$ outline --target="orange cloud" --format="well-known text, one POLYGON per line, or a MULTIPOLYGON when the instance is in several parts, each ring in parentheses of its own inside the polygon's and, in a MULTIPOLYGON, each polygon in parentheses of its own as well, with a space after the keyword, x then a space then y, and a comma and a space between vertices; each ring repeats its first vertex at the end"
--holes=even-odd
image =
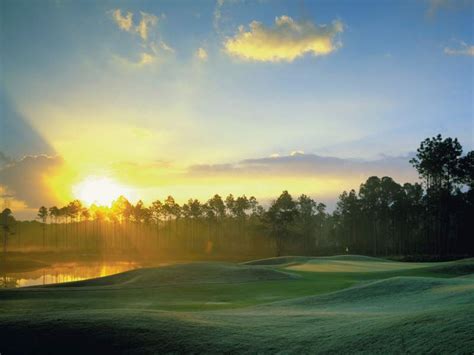
POLYGON ((233 37, 227 39, 224 43, 225 50, 229 55, 238 57, 245 60, 266 61, 275 62, 282 61, 291 62, 297 58, 309 53, 315 56, 321 56, 330 54, 339 48, 341 44, 335 40, 336 36, 344 31, 344 26, 341 21, 336 20, 329 25, 317 25, 309 21, 296 21, 288 16, 282 16, 275 19, 275 26, 271 28, 264 26, 261 22, 254 21, 249 25, 250 29, 246 30, 244 26, 240 26, 237 34, 233 37))

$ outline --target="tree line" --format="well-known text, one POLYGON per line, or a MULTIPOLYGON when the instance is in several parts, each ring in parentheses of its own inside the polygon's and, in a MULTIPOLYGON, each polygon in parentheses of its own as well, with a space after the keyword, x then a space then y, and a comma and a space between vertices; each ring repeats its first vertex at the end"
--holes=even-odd
POLYGON ((286 190, 266 208, 253 197, 230 195, 224 198, 217 194, 204 203, 194 198, 180 206, 171 195, 163 201, 157 200, 147 206, 140 200, 135 205, 123 197, 118 198, 110 207, 93 205, 86 209, 77 199, 62 207, 39 207, 38 222, 15 222, 10 210, 3 211, 0 217, 6 251, 8 235, 15 229, 15 234, 8 243, 19 250, 35 249, 46 250, 73 250, 151 254, 196 254, 265 256, 290 254, 313 255, 349 253, 379 256, 394 255, 428 255, 441 257, 451 255, 474 255, 473 217, 474 213, 474 154, 471 150, 465 156, 458 140, 439 135, 422 141, 415 157, 409 161, 419 173, 420 182, 399 184, 390 177, 370 177, 356 190, 345 191, 340 195, 334 213, 328 213, 325 205, 304 194, 295 198, 286 190))

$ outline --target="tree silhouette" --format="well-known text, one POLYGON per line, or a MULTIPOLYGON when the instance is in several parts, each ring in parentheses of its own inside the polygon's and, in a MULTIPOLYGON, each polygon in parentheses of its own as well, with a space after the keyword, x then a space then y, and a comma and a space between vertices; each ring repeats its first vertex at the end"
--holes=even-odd
POLYGON ((15 219, 12 214, 12 212, 9 208, 5 208, 0 214, 0 226, 2 231, 3 247, 3 262, 6 263, 7 251, 8 236, 12 234, 13 234, 12 229, 13 224, 15 223, 15 219))
POLYGON ((48 210, 45 206, 41 206, 38 211, 37 215, 38 219, 42 222, 42 231, 43 229, 42 238, 42 244, 43 250, 45 247, 45 231, 46 223, 48 215, 48 210))
POLYGON ((428 138, 423 141, 417 151, 416 157, 409 161, 417 170, 420 175, 425 181, 426 186, 428 190, 433 189, 438 190, 442 188, 451 191, 454 184, 458 183, 462 180, 458 173, 460 169, 459 165, 462 152, 462 147, 457 139, 448 138, 444 139, 439 133, 436 137, 428 138))
POLYGON ((267 213, 271 228, 272 233, 276 240, 277 252, 277 256, 282 255, 285 241, 286 241, 290 234, 290 227, 298 213, 295 202, 292 197, 287 191, 283 191, 281 195, 272 203, 267 213))
POLYGON ((430 233, 434 236, 435 242, 434 247, 434 252, 438 254, 445 253, 447 248, 449 230, 451 221, 450 217, 452 200, 451 195, 454 188, 464 180, 463 168, 465 168, 465 164, 461 167, 462 146, 457 139, 448 138, 444 139, 439 133, 436 137, 428 138, 423 141, 417 151, 416 157, 410 160, 412 164, 417 170, 421 178, 423 178, 426 185, 428 216, 431 221, 431 229, 430 233))
POLYGON ((474 189, 474 151, 470 151, 463 157, 459 161, 459 165, 456 174, 458 181, 468 186, 471 190, 474 189))
POLYGON ((57 206, 53 206, 49 208, 49 215, 51 219, 51 222, 54 223, 54 232, 55 246, 57 249, 58 245, 57 232, 58 223, 58 219, 60 216, 60 211, 57 206))

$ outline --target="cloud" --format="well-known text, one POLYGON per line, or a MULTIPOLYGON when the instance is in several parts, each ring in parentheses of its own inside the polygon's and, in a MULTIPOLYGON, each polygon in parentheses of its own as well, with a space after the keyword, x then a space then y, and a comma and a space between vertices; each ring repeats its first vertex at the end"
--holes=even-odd
POLYGON ((140 54, 142 55, 141 56, 139 61, 137 64, 140 66, 146 65, 155 62, 156 58, 152 55, 148 53, 144 52, 140 54))
POLYGON ((328 55, 336 50, 342 45, 336 41, 336 36, 344 31, 344 26, 342 22, 338 20, 333 21, 330 25, 318 25, 309 21, 295 21, 290 17, 284 15, 275 19, 275 26, 271 28, 266 26, 261 23, 256 21, 251 22, 248 31, 241 25, 237 34, 233 37, 227 38, 224 43, 224 47, 227 54, 247 60, 277 62, 282 61, 291 62, 297 58, 309 53, 318 56, 328 55))
POLYGON ((230 24, 232 21, 233 14, 232 7, 235 5, 246 2, 246 0, 216 0, 213 15, 213 25, 215 32, 220 36, 224 35, 224 32, 229 34, 233 31, 230 31, 230 24))
POLYGON ((174 54, 175 50, 164 42, 160 41, 159 43, 155 42, 151 42, 146 46, 144 51, 139 54, 138 60, 131 60, 125 59, 124 62, 130 66, 137 68, 139 68, 153 64, 157 63, 159 60, 174 54))
POLYGON ((156 55, 145 52, 141 52, 133 58, 124 57, 117 55, 113 55, 111 61, 120 68, 133 70, 138 69, 142 69, 146 67, 150 67, 152 64, 157 63, 159 59, 156 55))
MULTIPOLYGON (((165 51, 174 54, 175 52, 175 50, 173 48, 163 41, 160 41, 159 48, 160 48, 165 51)), ((151 44, 152 47, 155 52, 158 53, 159 51, 159 49, 156 49, 156 44, 151 44)))
POLYGON ((463 55, 468 56, 474 56, 474 45, 468 45, 464 42, 460 42, 460 46, 459 47, 454 49, 449 47, 445 47, 444 49, 444 53, 451 56, 463 55))
POLYGON ((218 32, 220 32, 220 22, 222 18, 222 8, 224 4, 224 0, 217 0, 216 3, 216 5, 214 11, 213 25, 215 30, 218 32))
POLYGON ((234 164, 194 165, 189 168, 188 173, 195 177, 230 176, 228 177, 243 176, 266 177, 290 177, 299 178, 304 177, 349 179, 354 178, 360 182, 371 175, 386 176, 391 176, 398 182, 417 181, 417 174, 415 170, 409 163, 410 156, 391 157, 387 156, 374 160, 343 159, 334 157, 329 157, 312 154, 305 154, 300 151, 294 151, 288 155, 282 156, 274 154, 269 157, 253 159, 247 159, 234 164))
POLYGON ((207 61, 208 57, 208 53, 207 52, 204 48, 200 47, 201 48, 198 48, 195 54, 195 55, 199 60, 203 61, 207 61))
POLYGON ((3 191, 11 196, 16 200, 23 201, 29 207, 37 208, 42 205, 46 205, 56 203, 54 199, 54 195, 47 183, 47 179, 56 173, 56 171, 63 166, 63 159, 57 156, 38 155, 34 156, 26 156, 19 160, 9 162, 0 167, 0 186, 3 191))
POLYGON ((127 12, 125 16, 123 16, 121 10, 119 9, 114 9, 116 10, 112 10, 111 15, 113 19, 120 29, 128 32, 132 30, 133 22, 133 15, 131 12, 127 12))
POLYGON ((172 48, 164 42, 160 41, 159 43, 155 42, 151 42, 145 46, 145 50, 139 53, 137 57, 133 58, 126 58, 118 55, 114 56, 115 61, 120 64, 132 69, 140 69, 158 63, 162 59, 171 55, 175 53, 174 49, 172 48))
POLYGON ((303 155, 304 155, 304 151, 300 150, 295 150, 291 152, 290 155, 290 156, 303 155))
POLYGON ((128 12, 123 15, 121 9, 113 9, 110 13, 114 21, 121 30, 135 34, 139 35, 143 41, 147 41, 150 28, 156 26, 158 22, 158 18, 156 15, 144 12, 140 12, 141 18, 138 25, 134 26, 133 19, 133 12, 128 12))
POLYGON ((132 68, 141 68, 157 62, 160 57, 167 53, 174 53, 174 49, 166 43, 160 38, 159 34, 155 33, 154 36, 150 36, 151 30, 157 26, 159 19, 165 18, 164 14, 157 16, 153 14, 140 11, 140 21, 135 25, 133 21, 134 13, 128 12, 123 15, 121 9, 116 9, 108 12, 114 21, 120 29, 137 36, 140 38, 140 45, 142 49, 140 53, 134 59, 126 58, 116 55, 113 56, 115 61, 132 68))
POLYGON ((149 28, 152 27, 156 26, 158 22, 158 17, 152 14, 147 13, 143 12, 140 12, 142 17, 141 20, 136 28, 136 31, 144 41, 147 41, 149 28))

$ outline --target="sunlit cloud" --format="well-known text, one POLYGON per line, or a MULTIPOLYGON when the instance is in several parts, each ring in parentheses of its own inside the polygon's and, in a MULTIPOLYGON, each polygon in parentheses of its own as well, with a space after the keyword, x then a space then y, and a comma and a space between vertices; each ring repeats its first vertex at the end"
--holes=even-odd
POLYGON ((127 186, 136 186, 138 195, 146 202, 151 202, 152 199, 165 197, 171 192, 178 201, 184 202, 191 196, 204 200, 216 192, 224 195, 229 193, 240 194, 252 194, 263 200, 272 198, 286 188, 295 193, 309 193, 317 196, 325 201, 333 201, 345 189, 357 188, 361 182, 371 175, 392 176, 398 182, 417 181, 416 171, 409 165, 409 156, 384 157, 374 160, 345 159, 298 152, 294 154, 282 155, 273 154, 269 157, 243 160, 234 163, 206 164, 180 166, 168 161, 132 162, 121 162, 113 165, 112 175, 127 186))
POLYGON ((0 185, 0 201, 3 205, 0 205, 1 208, 9 208, 14 211, 28 209, 28 206, 22 201, 16 199, 14 194, 8 192, 5 187, 0 185))
POLYGON ((158 22, 158 17, 152 14, 147 13, 143 12, 140 12, 142 17, 141 20, 136 28, 136 31, 145 42, 148 38, 148 32, 150 27, 155 27, 158 22))
POLYGON ((208 53, 207 52, 204 48, 200 47, 196 52, 195 55, 199 60, 203 61, 207 61, 208 57, 208 53))
POLYGON ((122 15, 122 11, 119 9, 114 9, 116 10, 112 10, 111 14, 113 19, 117 25, 121 30, 127 31, 127 32, 132 30, 133 22, 133 14, 130 12, 125 13, 127 14, 122 15))
POLYGON ((151 42, 144 46, 144 51, 140 52, 137 56, 133 57, 125 57, 117 55, 113 55, 112 59, 115 63, 130 69, 139 69, 152 66, 152 64, 157 64, 175 54, 175 50, 163 41, 158 42, 151 42))
POLYGON ((141 18, 138 24, 134 27, 133 18, 133 12, 122 13, 122 9, 115 9, 110 12, 112 18, 117 25, 120 29, 130 33, 137 34, 143 41, 147 41, 149 32, 151 28, 155 27, 158 23, 158 18, 156 15, 140 11, 141 18))
POLYGON ((273 154, 269 157, 242 160, 236 163, 210 164, 203 164, 190 166, 188 172, 192 177, 228 177, 239 178, 243 176, 262 177, 292 177, 296 179, 306 177, 325 178, 332 177, 342 181, 354 178, 358 181, 363 177, 374 175, 389 175, 402 182, 417 180, 417 173, 409 163, 410 156, 398 156, 394 157, 388 156, 373 160, 348 159, 310 154, 305 154, 301 151, 294 151, 287 155, 281 155, 273 154))
POLYGON ((341 43, 336 40, 337 35, 343 32, 344 26, 342 22, 338 20, 333 21, 330 25, 318 25, 309 21, 295 21, 290 17, 285 15, 275 18, 275 27, 267 27, 261 23, 256 21, 251 22, 247 31, 244 26, 240 26, 237 34, 233 37, 227 38, 224 43, 224 47, 227 54, 246 60, 278 62, 279 61, 291 62, 297 58, 309 53, 315 56, 322 56, 330 54, 341 47, 341 43))
POLYGON ((7 194, 17 201, 21 201, 26 206, 35 208, 45 203, 56 203, 54 192, 48 181, 58 173, 62 169, 64 162, 62 158, 58 156, 36 155, 30 155, 16 161, 10 161, 0 167, 0 187, 4 195, 7 194))
POLYGON ((460 42, 460 46, 458 46, 458 48, 445 47, 444 49, 444 53, 451 56, 460 56, 458 55, 465 56, 474 56, 474 45, 469 45, 464 42, 460 42))
POLYGON ((151 65, 158 62, 158 58, 156 55, 145 52, 140 52, 137 58, 128 58, 116 55, 113 55, 111 60, 115 64, 121 68, 134 70, 132 69, 140 69, 151 65))
POLYGON ((291 152, 290 155, 291 156, 304 155, 304 151, 302 150, 295 150, 291 152))
POLYGON ((159 19, 165 18, 164 14, 157 16, 153 14, 140 11, 140 19, 137 25, 134 24, 133 19, 134 14, 130 12, 123 14, 121 9, 116 9, 109 12, 111 15, 114 21, 120 29, 130 33, 139 37, 143 49, 139 54, 137 59, 126 58, 122 56, 114 55, 114 59, 121 64, 133 68, 141 68, 157 62, 160 57, 164 57, 164 54, 175 52, 173 48, 161 39, 157 33, 152 37, 150 36, 151 30, 157 26, 159 19))
POLYGON ((173 48, 163 41, 160 41, 159 46, 159 47, 158 47, 156 43, 151 43, 150 45, 154 52, 157 53, 159 52, 159 49, 160 48, 165 51, 173 54, 175 52, 174 48, 173 48))
POLYGON ((144 53, 141 54, 140 62, 139 60, 138 65, 145 65, 153 63, 156 59, 154 56, 144 52, 144 53))

